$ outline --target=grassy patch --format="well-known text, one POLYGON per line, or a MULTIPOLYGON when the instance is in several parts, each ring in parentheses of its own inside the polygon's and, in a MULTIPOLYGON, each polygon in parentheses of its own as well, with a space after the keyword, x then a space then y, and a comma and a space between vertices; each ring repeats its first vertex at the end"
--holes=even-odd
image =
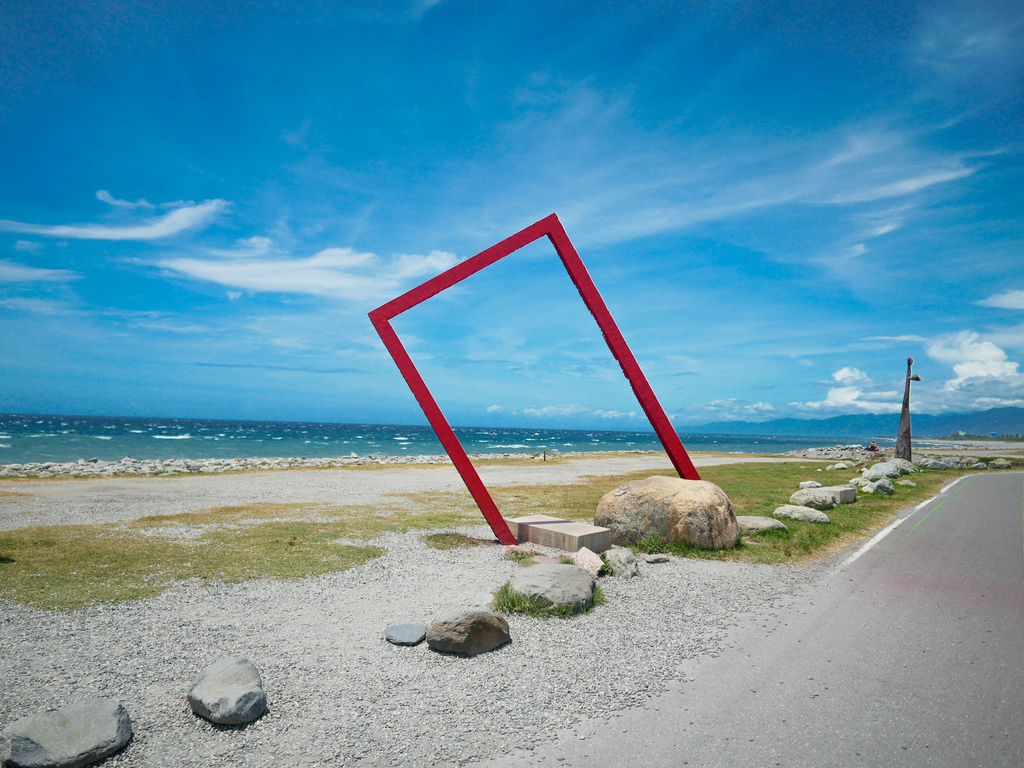
POLYGON ((541 603, 535 598, 511 590, 508 582, 496 591, 492 605, 494 609, 500 612, 510 614, 520 614, 540 618, 566 618, 583 613, 591 613, 596 606, 605 604, 606 598, 599 585, 594 585, 593 596, 593 603, 581 611, 574 611, 568 606, 547 606, 541 603))
POLYGON ((123 524, 32 527, 0 532, 0 597, 42 608, 71 609, 98 603, 147 598, 160 593, 176 581, 193 578, 239 582, 255 578, 295 579, 346 569, 383 555, 384 550, 365 542, 385 532, 443 528, 467 523, 464 515, 428 511, 388 510, 314 505, 254 504, 178 515, 149 517, 123 524))
MULTIPOLYGON (((641 542, 637 550, 645 553, 666 552, 676 555, 708 559, 771 563, 793 562, 826 555, 877 530, 889 521, 896 512, 930 498, 946 483, 971 470, 946 470, 915 473, 907 477, 918 484, 914 489, 897 485, 894 496, 860 494, 855 504, 843 505, 827 513, 833 522, 826 525, 786 520, 788 531, 781 533, 759 533, 750 536, 751 544, 742 542, 733 550, 708 551, 682 545, 664 545, 654 541, 641 542)), ((737 515, 771 516, 775 508, 787 502, 802 480, 815 479, 825 485, 839 485, 859 474, 859 470, 817 472, 823 464, 811 462, 745 463, 701 468, 701 477, 718 485, 729 495, 737 515)), ((593 522, 594 513, 601 496, 623 483, 657 474, 675 476, 670 471, 652 472, 648 470, 618 476, 586 477, 576 484, 498 487, 491 489, 496 502, 506 517, 534 514, 546 514, 566 519, 593 522)), ((480 518, 467 492, 463 497, 458 494, 437 494, 427 502, 461 509, 480 518)))
POLYGON ((449 550, 470 548, 494 544, 495 542, 491 540, 484 540, 471 537, 456 533, 443 532, 439 533, 427 534, 422 537, 424 541, 429 547, 440 550, 449 550))

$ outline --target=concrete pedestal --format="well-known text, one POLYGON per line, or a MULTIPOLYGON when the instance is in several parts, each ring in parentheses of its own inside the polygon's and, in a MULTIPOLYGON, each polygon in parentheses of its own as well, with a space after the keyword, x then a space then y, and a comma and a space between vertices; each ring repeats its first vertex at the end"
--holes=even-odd
POLYGON ((521 542, 527 542, 559 549, 568 552, 575 552, 584 547, 596 553, 603 552, 611 547, 611 531, 606 528, 578 522, 565 520, 545 515, 531 515, 505 520, 513 535, 521 542))

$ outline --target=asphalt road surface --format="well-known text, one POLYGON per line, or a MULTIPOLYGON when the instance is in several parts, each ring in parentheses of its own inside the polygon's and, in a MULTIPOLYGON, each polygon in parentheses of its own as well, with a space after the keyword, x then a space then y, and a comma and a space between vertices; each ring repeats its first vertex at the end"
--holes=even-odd
POLYGON ((694 661, 684 672, 684 681, 643 709, 625 712, 610 721, 586 721, 553 744, 499 758, 490 765, 694 767, 917 766, 1024 766, 1024 472, 993 473, 961 479, 931 501, 903 515, 892 528, 844 560, 810 588, 780 604, 745 619, 731 632, 727 649, 717 657, 694 661))

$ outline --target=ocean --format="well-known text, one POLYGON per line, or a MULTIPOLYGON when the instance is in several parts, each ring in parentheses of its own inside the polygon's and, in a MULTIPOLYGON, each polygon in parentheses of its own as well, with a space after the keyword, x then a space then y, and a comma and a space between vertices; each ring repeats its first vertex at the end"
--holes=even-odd
MULTIPOLYGON (((111 417, 0 414, 0 464, 89 460, 116 461, 128 456, 138 459, 276 458, 280 457, 333 458, 356 454, 361 457, 435 455, 445 452, 428 426, 111 417)), ((653 431, 639 432, 580 430, 455 427, 455 432, 468 454, 619 451, 626 450, 663 450, 653 431)), ((687 451, 718 451, 742 453, 780 453, 817 446, 836 445, 836 438, 721 435, 679 433, 687 451)), ((843 442, 868 444, 871 437, 843 442)))

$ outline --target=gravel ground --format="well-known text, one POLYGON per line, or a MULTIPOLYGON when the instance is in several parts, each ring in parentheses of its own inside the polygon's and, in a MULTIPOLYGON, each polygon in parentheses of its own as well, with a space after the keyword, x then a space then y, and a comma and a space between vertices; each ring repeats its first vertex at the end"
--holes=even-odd
MULTIPOLYGON (((185 582, 154 599, 59 613, 42 611, 0 601, 0 726, 28 714, 98 695, 114 697, 125 704, 134 722, 134 740, 103 766, 331 766, 461 765, 535 745, 574 725, 582 715, 602 715, 641 705, 681 676, 684 660, 718 652, 726 630, 740 613, 756 609, 811 582, 815 568, 758 566, 674 559, 665 564, 645 565, 639 580, 601 579, 609 601, 591 614, 564 621, 509 617, 512 644, 472 659, 433 653, 425 644, 409 649, 386 643, 382 632, 389 623, 428 622, 434 617, 470 605, 508 580, 518 566, 503 559, 501 546, 439 552, 427 547, 417 533, 381 536, 387 555, 352 570, 294 582, 255 581, 234 585, 185 582), (191 679, 203 666, 225 655, 246 655, 260 668, 269 700, 269 714, 247 727, 218 727, 192 715, 184 697, 191 679)), ((466 534, 490 538, 486 525, 457 529, 466 534)), ((271 474, 274 481, 294 475, 344 475, 348 472, 271 474)), ((67 501, 63 522, 76 522, 72 503, 67 501)))

